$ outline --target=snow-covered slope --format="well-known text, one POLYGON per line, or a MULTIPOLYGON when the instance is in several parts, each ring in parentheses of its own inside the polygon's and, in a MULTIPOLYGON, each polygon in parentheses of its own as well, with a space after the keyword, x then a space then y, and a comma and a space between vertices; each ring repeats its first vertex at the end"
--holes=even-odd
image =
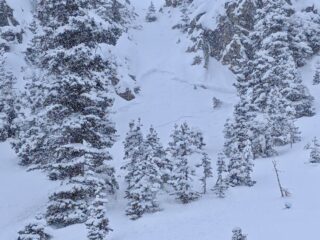
POLYGON ((24 169, 18 166, 18 160, 14 153, 10 148, 9 144, 5 143, 0 145, 1 152, 0 177, 0 211, 1 215, 0 220, 0 239, 7 240, 16 238, 17 231, 23 227, 24 222, 42 211, 47 201, 48 197, 49 191, 55 187, 54 182, 49 182, 44 175, 38 172, 28 172, 24 169))
MULTIPOLYGON (((308 152, 302 148, 315 136, 320 134, 319 124, 320 98, 320 86, 313 86, 311 82, 313 71, 313 60, 301 70, 304 81, 316 98, 315 105, 317 114, 313 117, 299 120, 298 124, 302 133, 302 141, 291 148, 287 146, 280 149, 279 156, 272 159, 259 159, 255 161, 254 179, 258 183, 250 188, 246 187, 230 189, 225 199, 218 199, 211 193, 188 205, 182 205, 169 196, 163 194, 162 211, 134 221, 129 220, 124 212, 126 202, 123 198, 124 186, 121 168, 123 153, 122 144, 130 120, 140 118, 146 130, 152 124, 158 132, 163 143, 167 143, 174 124, 186 121, 192 126, 200 129, 204 134, 207 145, 206 149, 214 161, 223 144, 223 135, 222 130, 226 120, 232 113, 234 103, 238 101, 234 87, 235 76, 223 65, 211 58, 208 71, 199 66, 191 66, 192 56, 185 52, 186 44, 182 33, 171 28, 176 22, 174 10, 159 16, 158 22, 144 23, 144 17, 149 1, 133 0, 140 17, 136 21, 142 28, 129 31, 130 39, 123 37, 115 50, 121 55, 126 55, 141 91, 135 100, 130 102, 120 99, 116 100, 114 119, 117 125, 119 139, 112 151, 120 185, 119 195, 109 201, 108 211, 111 227, 115 230, 109 235, 109 240, 213 240, 231 240, 231 230, 238 225, 248 236, 248 240, 293 239, 318 240, 318 219, 320 215, 320 195, 317 185, 320 181, 320 166, 308 164, 308 152), (272 165, 272 160, 277 160, 281 169, 280 176, 284 186, 288 188, 292 196, 286 199, 281 199, 272 165), (223 103, 220 109, 212 109, 212 97, 218 97, 223 103), (291 209, 285 209, 286 201, 293 205, 291 209)), ((0 240, 12 240, 16 238, 16 232, 21 229, 25 222, 42 210, 47 201, 48 193, 56 187, 54 183, 48 181, 42 172, 28 172, 17 165, 17 159, 7 143, 0 145, 2 156, 0 167, 0 240)), ((56 240, 85 240, 85 229, 80 224, 63 229, 51 231, 56 240)), ((29 18, 19 15, 30 11, 30 5, 21 5, 19 0, 8 1, 15 10, 20 22, 29 18)), ((209 181, 210 186, 214 185, 215 177, 209 181)), ((161 6, 162 1, 158 0, 155 5, 161 6)))

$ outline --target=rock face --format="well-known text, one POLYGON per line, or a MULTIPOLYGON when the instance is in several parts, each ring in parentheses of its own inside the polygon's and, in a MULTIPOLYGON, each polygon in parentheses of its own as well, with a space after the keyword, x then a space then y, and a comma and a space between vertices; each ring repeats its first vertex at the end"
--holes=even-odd
MULTIPOLYGON (((193 43, 188 50, 190 52, 196 52, 201 55, 204 61, 205 68, 209 62, 209 57, 213 57, 224 64, 229 66, 232 71, 236 73, 245 65, 247 59, 250 59, 254 50, 248 37, 254 29, 254 26, 256 13, 262 3, 261 1, 251 0, 232 0, 225 3, 225 13, 219 16, 216 21, 217 23, 215 28, 207 28, 201 24, 201 17, 209 13, 203 12, 199 14, 190 21, 187 31, 193 43)), ((299 12, 292 12, 291 23, 291 27, 288 31, 292 42, 291 46, 297 66, 303 66, 306 58, 310 57, 315 54, 320 50, 320 15, 313 5, 299 12), (303 45, 306 49, 297 49, 303 45), (304 29, 303 33, 300 29, 304 29)))
POLYGON ((176 7, 184 3, 191 3, 194 1, 192 0, 166 0, 166 6, 171 7, 176 7))
POLYGON ((0 27, 9 26, 11 25, 16 26, 20 24, 16 21, 16 20, 13 15, 13 11, 7 4, 5 0, 1 0, 0 3, 0 27))
POLYGON ((250 44, 244 40, 253 29, 254 23, 254 19, 256 8, 252 0, 242 0, 238 1, 233 1, 225 3, 225 15, 219 16, 217 20, 217 27, 214 29, 205 28, 200 24, 198 22, 205 13, 199 14, 190 24, 190 33, 196 30, 201 32, 201 43, 196 43, 189 50, 194 51, 203 50, 205 66, 208 64, 209 57, 213 57, 225 64, 230 66, 231 70, 236 71, 241 68, 245 61, 250 55, 250 44))
POLYGON ((10 44, 15 43, 21 43, 22 41, 22 36, 23 32, 19 26, 19 25, 18 21, 14 18, 13 14, 13 10, 9 7, 5 0, 0 0, 0 34, 1 38, 0 43, 0 48, 6 50, 4 51, 9 51, 10 49, 10 44))

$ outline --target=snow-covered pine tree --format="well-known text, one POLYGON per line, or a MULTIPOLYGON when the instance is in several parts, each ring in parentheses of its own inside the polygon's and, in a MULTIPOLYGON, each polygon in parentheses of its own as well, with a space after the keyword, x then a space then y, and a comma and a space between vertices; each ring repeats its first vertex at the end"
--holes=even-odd
POLYGON ((300 140, 300 133, 297 127, 295 126, 293 121, 295 113, 294 109, 287 102, 288 100, 284 98, 276 87, 270 91, 267 101, 267 107, 266 111, 268 115, 269 126, 274 147, 275 146, 281 146, 287 144, 292 144, 300 140))
POLYGON ((124 157, 125 165, 121 168, 125 170, 126 170, 127 174, 125 177, 125 179, 127 183, 127 188, 130 189, 131 185, 132 176, 131 173, 132 172, 136 162, 138 158, 141 158, 142 153, 141 151, 144 140, 143 135, 141 129, 142 125, 140 119, 138 119, 138 122, 132 121, 129 124, 129 130, 126 134, 126 135, 125 139, 123 143, 124 147, 124 157))
POLYGON ((155 22, 157 19, 155 6, 154 6, 153 2, 151 2, 149 7, 148 10, 146 17, 146 21, 149 22, 155 22))
POLYGON ((313 78, 313 85, 319 85, 320 83, 320 60, 318 60, 315 65, 315 70, 313 78))
POLYGON ((195 149, 194 150, 195 152, 199 152, 202 153, 203 151, 204 146, 206 146, 205 142, 204 141, 203 133, 199 130, 194 128, 195 129, 191 129, 190 137, 191 137, 192 142, 191 142, 195 149))
POLYGON ((233 119, 228 121, 225 125, 224 132, 225 138, 224 149, 224 153, 229 159, 234 151, 232 150, 234 142, 239 144, 238 149, 241 153, 243 151, 246 140, 250 140, 252 143, 252 150, 254 158, 261 157, 269 157, 274 155, 277 153, 274 149, 272 140, 271 135, 266 122, 261 121, 261 114, 259 114, 258 109, 255 104, 251 104, 252 95, 250 90, 240 96, 240 100, 238 104, 236 104, 234 108, 233 119))
POLYGON ((255 184, 255 180, 254 182, 251 177, 251 173, 253 172, 254 163, 253 162, 254 157, 253 156, 252 148, 252 144, 250 140, 247 140, 245 143, 245 147, 244 147, 242 155, 243 155, 243 159, 246 165, 245 172, 245 179, 244 184, 247 186, 251 186, 255 184))
POLYGON ((267 107, 267 97, 273 88, 277 87, 283 96, 287 99, 289 104, 296 109, 296 117, 309 116, 313 115, 312 101, 313 99, 306 88, 302 83, 299 75, 297 69, 290 46, 288 33, 290 18, 293 12, 293 8, 287 0, 271 0, 269 1, 261 1, 257 11, 254 30, 250 36, 254 49, 256 49, 252 62, 253 72, 251 75, 249 86, 253 91, 253 103, 256 104, 260 111, 264 112, 267 107))
POLYGON ((153 128, 151 128, 146 140, 143 140, 143 136, 141 132, 141 124, 139 119, 137 126, 133 121, 129 125, 130 129, 127 135, 124 143, 125 147, 125 156, 126 164, 123 168, 127 172, 125 177, 127 184, 127 186, 125 198, 129 200, 126 213, 130 218, 134 220, 141 217, 144 214, 154 212, 159 210, 159 205, 157 201, 157 194, 161 188, 162 184, 163 170, 161 165, 165 159, 165 155, 157 137, 157 135, 153 128))
POLYGON ((51 170, 49 175, 52 180, 63 180, 61 187, 50 196, 46 214, 48 223, 59 227, 86 221, 88 216, 88 206, 99 188, 112 192, 117 188, 113 168, 107 165, 107 161, 112 159, 107 149, 112 147, 116 139, 114 123, 110 120, 111 108, 113 104, 110 88, 112 80, 115 75, 115 66, 107 49, 111 45, 115 44, 120 32, 117 24, 106 16, 101 16, 101 10, 107 8, 109 1, 88 1, 76 0, 70 1, 38 0, 35 11, 35 19, 37 27, 34 38, 26 54, 29 64, 38 69, 39 74, 34 74, 27 86, 28 102, 31 114, 20 121, 18 142, 15 146, 20 157, 28 164, 38 163, 51 170))
POLYGON ((109 227, 109 222, 106 216, 106 197, 103 193, 99 193, 96 197, 89 209, 89 217, 87 221, 86 222, 86 226, 88 230, 88 233, 87 238, 90 240, 106 240, 107 238, 108 233, 113 230, 109 227))
POLYGON ((17 240, 48 240, 52 239, 51 235, 48 232, 45 221, 40 219, 37 219, 35 220, 27 225, 26 225, 24 229, 18 232, 18 236, 17 240))
POLYGON ((232 187, 241 185, 245 182, 246 172, 246 164, 241 153, 238 148, 237 143, 234 143, 231 150, 231 154, 232 154, 229 160, 228 167, 228 185, 232 186, 232 187))
POLYGON ((200 179, 200 180, 202 184, 203 190, 203 194, 206 194, 207 192, 207 182, 208 178, 214 177, 213 176, 213 174, 211 164, 211 160, 208 155, 207 153, 203 152, 202 154, 201 163, 196 166, 198 167, 202 167, 202 176, 200 179))
POLYGON ((100 14, 104 17, 110 20, 109 22, 117 23, 120 31, 119 33, 120 35, 122 31, 127 31, 127 26, 130 22, 130 21, 134 19, 134 14, 129 7, 130 2, 129 1, 117 0, 107 0, 104 7, 100 9, 100 14))
POLYGON ((312 49, 314 54, 318 53, 320 49, 320 15, 317 6, 313 5, 309 6, 296 14, 295 17, 301 24, 298 28, 300 27, 300 31, 304 33, 306 35, 309 45, 312 49))
POLYGON ((299 133, 297 129, 294 125, 293 117, 312 115, 312 98, 302 84, 293 59, 288 34, 288 28, 282 27, 290 24, 289 18, 293 11, 290 5, 283 0, 272 0, 258 3, 258 7, 254 30, 250 36, 251 43, 254 50, 253 58, 247 62, 246 66, 238 75, 236 87, 241 101, 235 106, 234 117, 232 121, 227 122, 225 130, 225 154, 229 157, 229 153, 233 143, 237 141, 240 145, 239 151, 242 151, 241 143, 248 138, 252 143, 252 149, 254 158, 261 157, 268 157, 275 154, 274 145, 281 145, 289 143, 293 143, 299 140, 299 133), (273 102, 282 102, 279 106, 273 102), (274 95, 274 91, 278 92, 279 94, 274 95), (295 116, 288 116, 293 113, 295 116), (293 107, 295 111, 290 111, 293 107))
POLYGON ((242 233, 242 229, 240 228, 234 228, 232 231, 233 235, 232 236, 232 240, 247 240, 247 235, 246 235, 242 233))
POLYGON ((313 140, 313 146, 310 153, 310 162, 315 163, 320 163, 320 143, 319 143, 317 138, 315 137, 313 140))
POLYGON ((181 9, 182 17, 181 15, 181 20, 183 24, 186 28, 185 29, 187 28, 190 22, 190 12, 188 10, 189 4, 187 2, 183 2, 181 9))
MULTIPOLYGON (((46 215, 47 222, 52 225, 59 226, 66 226, 72 224, 86 222, 90 216, 90 212, 87 208, 94 208, 95 202, 91 203, 91 200, 97 198, 106 197, 106 194, 114 194, 118 186, 115 177, 115 173, 113 168, 107 165, 106 161, 110 160, 111 156, 103 149, 97 149, 87 143, 81 146, 84 156, 77 158, 69 163, 57 163, 52 165, 51 176, 58 177, 58 179, 63 180, 61 187, 50 196, 47 208, 46 215)), ((107 217, 104 221, 108 221, 107 217)))
POLYGON ((305 148, 311 150, 310 153, 309 161, 312 163, 320 163, 320 144, 317 137, 314 137, 312 141, 312 144, 308 144, 305 148))
POLYGON ((251 178, 251 174, 253 170, 253 156, 251 146, 251 142, 248 140, 246 140, 243 147, 243 149, 240 153, 239 147, 239 143, 235 142, 232 147, 232 154, 229 161, 228 168, 228 185, 233 186, 231 187, 240 186, 252 186, 254 183, 251 178))
POLYGON ((195 172, 190 163, 190 157, 194 152, 194 148, 192 136, 193 136, 192 132, 187 123, 183 123, 181 126, 175 125, 173 133, 171 135, 171 140, 169 143, 168 152, 170 153, 173 166, 173 170, 171 179, 171 183, 174 190, 173 195, 175 195, 178 200, 185 204, 198 198, 201 195, 192 187, 193 177, 195 176, 195 172))
MULTIPOLYGON (((190 26, 190 18, 191 12, 190 14, 189 7, 190 3, 186 2, 188 1, 183 1, 181 4, 180 8, 181 14, 179 23, 178 23, 173 27, 179 29, 184 33, 186 33, 188 30, 190 26)), ((196 56, 194 59, 193 65, 196 65, 201 63, 202 62, 202 58, 200 56, 196 56)))
POLYGON ((152 154, 155 159, 156 162, 161 171, 162 184, 162 188, 169 181, 172 169, 172 164, 169 159, 168 159, 166 150, 164 148, 161 143, 157 133, 153 126, 149 127, 149 132, 146 136, 145 141, 150 148, 151 148, 153 152, 152 154))
POLYGON ((242 145, 238 146, 240 151, 242 151, 244 146, 244 145, 240 143, 244 143, 248 138, 249 140, 249 135, 248 133, 251 128, 251 126, 254 115, 251 115, 249 103, 244 99, 246 98, 241 98, 239 103, 235 105, 234 109, 233 118, 232 120, 227 120, 224 131, 225 137, 224 152, 227 157, 231 157, 231 151, 233 147, 233 143, 237 142, 241 144, 242 145))
POLYGON ((224 175, 227 171, 224 154, 223 153, 219 153, 218 155, 217 166, 217 180, 212 190, 219 198, 223 198, 225 197, 225 193, 228 188, 228 182, 224 175))
POLYGON ((310 58, 313 54, 313 50, 310 43, 305 29, 308 28, 305 23, 305 19, 295 13, 294 15, 292 11, 292 16, 289 23, 288 37, 290 45, 289 46, 292 53, 297 66, 300 67, 304 66, 306 63, 308 58, 310 58))
POLYGON ((46 219, 49 225, 53 225, 57 227, 63 227, 74 224, 86 222, 88 215, 87 193, 88 187, 84 186, 81 178, 81 182, 67 182, 63 185, 56 191, 49 196, 49 202, 46 211, 46 219))
POLYGON ((15 128, 13 122, 16 117, 16 113, 15 106, 16 96, 14 86, 16 80, 12 73, 6 70, 5 65, 5 52, 2 50, 0 50, 0 141, 4 141, 9 138, 13 137, 15 134, 15 128))

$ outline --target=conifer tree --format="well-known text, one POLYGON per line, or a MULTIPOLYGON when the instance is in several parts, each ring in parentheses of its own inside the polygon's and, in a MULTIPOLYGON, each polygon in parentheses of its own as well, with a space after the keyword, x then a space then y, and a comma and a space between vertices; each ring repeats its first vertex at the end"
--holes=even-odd
POLYGON ((26 54, 27 61, 33 67, 38 69, 27 84, 27 103, 30 107, 31 114, 20 120, 18 140, 14 145, 23 163, 29 165, 38 164, 49 170, 49 179, 62 181, 61 187, 51 194, 45 215, 48 223, 57 227, 61 227, 76 223, 84 223, 88 218, 88 208, 91 204, 91 200, 101 191, 112 193, 117 187, 113 168, 108 163, 112 158, 108 151, 113 145, 116 139, 114 124, 111 120, 111 109, 113 102, 111 86, 113 80, 117 75, 115 65, 110 54, 105 54, 106 47, 115 44, 121 33, 118 24, 108 16, 102 15, 103 11, 108 9, 110 1, 88 1, 76 0, 70 1, 38 0, 35 11, 35 34, 26 54))
POLYGON ((125 142, 125 147, 129 146, 133 148, 125 151, 127 154, 124 159, 128 161, 124 167, 127 173, 125 178, 127 182, 126 198, 128 199, 128 205, 125 213, 133 220, 139 218, 144 214, 154 212, 159 210, 159 205, 157 201, 157 195, 162 186, 163 180, 163 168, 164 166, 162 160, 165 160, 165 155, 158 139, 157 134, 152 127, 145 141, 141 132, 141 125, 140 121, 136 127, 134 123, 130 123, 130 129, 125 142))
POLYGON ((172 164, 169 159, 168 159, 166 150, 164 148, 161 143, 157 133, 155 129, 154 129, 152 125, 149 129, 149 133, 146 136, 145 142, 146 142, 148 147, 152 149, 152 155, 155 159, 155 161, 158 167, 161 171, 162 185, 166 184, 169 181, 172 169, 172 164))
POLYGON ((214 177, 213 176, 213 174, 211 164, 211 160, 208 155, 207 153, 202 153, 202 155, 201 164, 198 164, 197 167, 202 167, 202 178, 201 176, 200 180, 202 184, 203 190, 203 194, 206 194, 207 192, 207 182, 208 178, 214 177))
POLYGON ((185 204, 198 198, 200 195, 192 186, 193 179, 195 175, 195 171, 190 164, 190 157, 194 152, 194 145, 192 144, 194 141, 192 138, 192 132, 189 127, 187 123, 183 123, 181 126, 175 125, 173 133, 171 135, 171 139, 168 150, 171 156, 173 167, 173 171, 171 179, 171 183, 174 190, 173 195, 175 195, 178 200, 185 204))
POLYGON ((155 22, 157 19, 155 6, 154 6, 153 2, 151 2, 149 7, 148 10, 146 17, 146 21, 149 22, 155 22))
POLYGON ((0 50, 0 141, 4 141, 9 138, 13 137, 15 133, 15 128, 13 122, 16 117, 15 105, 16 97, 14 86, 16 80, 12 73, 8 72, 5 68, 5 54, 3 50, 0 50))
POLYGON ((108 233, 113 230, 109 227, 109 222, 107 218, 106 217, 106 196, 103 196, 103 193, 99 193, 96 197, 89 209, 89 217, 86 222, 87 230, 88 228, 88 233, 87 238, 90 240, 106 240, 107 238, 108 233))
POLYGON ((136 164, 134 163, 139 160, 137 159, 142 157, 142 147, 144 140, 143 135, 141 129, 142 125, 140 119, 138 119, 137 125, 134 120, 129 123, 129 130, 126 135, 126 137, 123 143, 124 145, 124 157, 125 165, 121 168, 125 170, 126 170, 127 174, 125 178, 127 184, 128 190, 131 186, 132 174, 133 169, 136 164))
POLYGON ((239 147, 238 145, 240 151, 242 151, 244 146, 243 143, 250 138, 248 131, 250 131, 252 122, 254 115, 251 115, 249 103, 244 99, 246 98, 241 98, 239 103, 235 106, 232 120, 227 121, 224 131, 225 135, 225 139, 226 139, 224 151, 226 155, 226 156, 230 157, 231 154, 232 144, 236 142, 240 144, 239 147))
POLYGON ((204 141, 203 133, 199 130, 194 128, 192 129, 190 129, 190 137, 192 142, 191 143, 194 148, 194 151, 200 153, 204 152, 203 151, 203 149, 206 145, 204 141))
MULTIPOLYGON (((313 50, 310 43, 309 42, 309 38, 306 33, 307 33, 307 29, 313 24, 306 24, 306 20, 301 18, 299 15, 295 14, 294 17, 290 18, 290 21, 288 33, 288 37, 290 45, 289 46, 297 66, 300 67, 304 66, 309 58, 313 55, 313 50)), ((292 15, 293 13, 293 8, 292 10, 292 15)))
MULTIPOLYGON (((300 23, 297 27, 297 31, 300 31, 305 34, 308 41, 308 45, 312 48, 313 54, 317 54, 320 49, 320 16, 319 11, 316 5, 312 5, 307 7, 300 12, 300 13, 295 15, 296 21, 300 23)), ((304 42, 302 42, 302 45, 304 45, 304 42)))
POLYGON ((309 162, 310 161, 312 163, 320 163, 320 144, 317 138, 318 137, 314 137, 312 141, 312 142, 311 146, 309 143, 306 147, 306 149, 312 150, 310 152, 309 162))
POLYGON ((157 200, 157 195, 162 186, 161 171, 156 164, 156 160, 153 156, 152 151, 153 150, 144 145, 146 153, 143 154, 142 158, 137 161, 132 171, 131 187, 127 189, 126 193, 126 197, 129 201, 127 206, 126 213, 130 218, 134 220, 141 217, 144 213, 152 213, 160 210, 159 208, 159 204, 157 200))
POLYGON ((252 148, 252 144, 250 140, 247 140, 244 147, 242 155, 243 155, 243 159, 246 165, 245 172, 245 179, 244 184, 247 186, 251 186, 256 183, 253 181, 251 177, 251 173, 253 172, 254 163, 253 162, 254 157, 253 156, 252 148))
POLYGON ((254 183, 251 178, 251 173, 253 170, 253 164, 252 160, 253 156, 251 146, 251 141, 247 140, 243 149, 240 153, 239 147, 239 143, 234 143, 232 149, 232 153, 228 166, 228 184, 233 187, 238 186, 252 186, 254 183))
POLYGON ((253 166, 252 160, 258 156, 270 156, 274 154, 273 147, 268 132, 262 132, 259 125, 256 122, 257 111, 255 105, 250 103, 250 97, 252 96, 249 91, 240 97, 240 101, 234 108, 233 120, 226 123, 225 128, 225 137, 224 154, 229 158, 228 171, 228 185, 233 186, 252 186, 253 182, 251 179, 252 166, 253 166))
POLYGON ((287 99, 283 98, 283 97, 277 89, 278 88, 274 88, 274 89, 270 91, 270 96, 268 97, 267 104, 268 106, 266 110, 268 117, 271 134, 273 141, 273 145, 278 146, 284 145, 289 143, 292 144, 300 140, 299 132, 297 127, 295 127, 293 119, 294 119, 295 112, 293 108, 287 103, 287 99))
POLYGON ((232 239, 233 240, 247 240, 247 236, 243 234, 241 228, 234 228, 232 231, 233 234, 232 239))
POLYGON ((124 1, 114 0, 109 0, 105 2, 106 6, 100 9, 101 16, 102 15, 106 17, 107 16, 113 22, 119 24, 117 25, 121 26, 121 31, 126 31, 126 26, 129 20, 133 19, 132 13, 129 11, 128 6, 126 6, 124 1))
POLYGON ((243 151, 245 142, 248 140, 250 140, 252 144, 252 150, 254 158, 261 157, 268 157, 272 156, 276 154, 273 144, 271 135, 270 130, 266 122, 261 122, 259 111, 255 104, 251 104, 252 95, 249 91, 243 95, 241 95, 239 103, 235 105, 233 116, 233 120, 228 120, 225 126, 224 133, 225 137, 224 150, 224 154, 230 159, 234 142, 239 144, 238 149, 241 153, 243 151))
POLYGON ((313 85, 319 85, 320 83, 320 61, 319 59, 316 63, 315 67, 315 71, 313 79, 313 85))
POLYGON ((306 88, 302 83, 301 78, 298 73, 296 64, 293 57, 293 53, 290 49, 290 45, 288 33, 290 18, 294 10, 287 0, 272 0, 270 1, 262 1, 257 11, 254 30, 250 36, 254 48, 258 49, 254 54, 252 62, 252 66, 254 70, 250 77, 249 84, 253 91, 253 103, 257 105, 261 112, 264 112, 267 107, 267 97, 273 88, 277 87, 282 95, 288 100, 288 104, 296 109, 296 117, 309 116, 313 115, 312 101, 313 99, 306 88))
MULTIPOLYGON (((180 15, 181 20, 179 25, 177 25, 178 29, 179 27, 183 33, 186 33, 188 30, 190 26, 190 14, 191 16, 189 9, 189 3, 185 1, 181 3, 181 7, 180 12, 181 10, 181 17, 180 15)), ((202 58, 198 56, 196 57, 199 57, 194 59, 194 64, 200 64, 202 60, 202 58)), ((201 37, 199 37, 199 41, 201 41, 201 37)))
POLYGON ((44 221, 40 219, 37 219, 35 220, 27 225, 26 225, 24 229, 18 232, 18 236, 17 240, 48 240, 52 239, 51 235, 49 234, 47 230, 45 221, 44 221))
POLYGON ((225 179, 224 175, 227 171, 224 154, 220 153, 219 152, 217 163, 217 180, 212 190, 219 198, 223 198, 225 197, 225 193, 228 187, 228 183, 226 177, 225 179))
POLYGON ((190 12, 188 10, 188 4, 187 2, 183 2, 181 9, 182 17, 181 15, 181 20, 185 27, 189 27, 188 26, 190 22, 190 12))

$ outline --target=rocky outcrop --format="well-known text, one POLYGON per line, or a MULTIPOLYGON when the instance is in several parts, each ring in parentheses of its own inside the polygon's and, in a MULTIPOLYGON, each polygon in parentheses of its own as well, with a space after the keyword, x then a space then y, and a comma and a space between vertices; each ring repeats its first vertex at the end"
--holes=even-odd
POLYGON ((18 21, 14 18, 13 11, 8 5, 5 0, 0 0, 0 38, 1 36, 0 43, 0 48, 6 50, 4 51, 9 51, 10 49, 10 45, 16 43, 20 43, 22 42, 23 32, 19 26, 19 25, 18 21))
POLYGON ((190 37, 194 44, 187 50, 194 52, 201 50, 203 51, 204 64, 206 68, 210 56, 213 57, 224 64, 229 65, 232 70, 236 72, 238 68, 241 68, 245 61, 250 55, 250 44, 245 39, 253 29, 255 12, 256 8, 252 0, 242 0, 238 1, 232 1, 225 4, 225 15, 219 16, 217 20, 217 25, 215 29, 206 28, 199 24, 198 23, 204 13, 199 14, 191 21, 189 33, 191 35, 198 31, 197 36, 190 37), (198 39, 199 35, 203 39, 198 39))
POLYGON ((0 27, 9 26, 16 26, 20 24, 16 21, 16 20, 13 15, 13 11, 7 4, 5 0, 1 0, 0 3, 0 27))
MULTIPOLYGON (((246 63, 246 61, 252 57, 253 48, 248 37, 250 33, 254 30, 255 16, 261 2, 253 0, 232 0, 224 4, 225 12, 216 18, 217 23, 215 28, 208 28, 202 25, 201 20, 204 15, 209 14, 206 12, 200 13, 189 23, 187 32, 193 43, 186 51, 197 53, 197 64, 200 57, 202 61, 206 68, 210 57, 214 58, 226 65, 228 65, 233 72, 237 73, 246 63)), ((291 26, 288 30, 289 36, 291 43, 291 47, 297 66, 303 66, 308 58, 320 51, 320 15, 317 9, 313 5, 299 12, 291 12, 291 26)))
POLYGON ((176 7, 183 4, 184 3, 191 3, 194 1, 192 0, 166 0, 166 6, 169 7, 176 7))

